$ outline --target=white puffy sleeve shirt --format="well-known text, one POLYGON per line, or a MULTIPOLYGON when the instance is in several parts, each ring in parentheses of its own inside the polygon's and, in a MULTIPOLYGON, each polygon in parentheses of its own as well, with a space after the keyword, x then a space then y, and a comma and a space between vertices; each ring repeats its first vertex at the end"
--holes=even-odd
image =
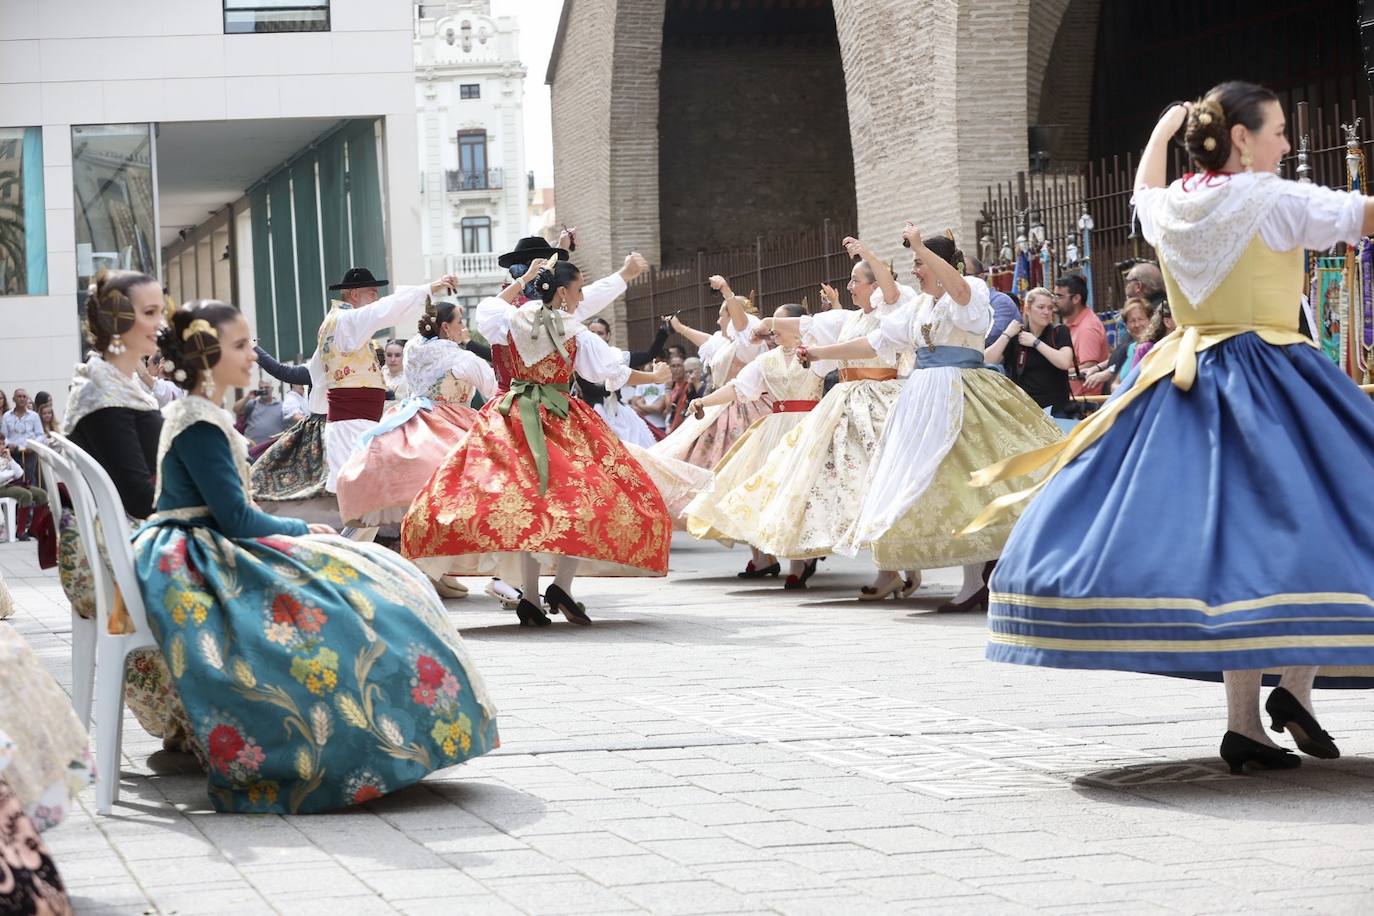
POLYGON ((985 336, 992 318, 988 288, 985 282, 975 277, 965 277, 971 293, 968 303, 959 305, 947 292, 934 304, 911 287, 900 286, 899 306, 882 317, 880 324, 868 337, 871 346, 882 359, 892 361, 922 345, 942 345, 951 343, 951 329, 944 327, 945 321, 966 334, 985 336), (921 339, 917 324, 933 323, 936 340, 931 341, 921 339))
MULTIPOLYGON (((1259 233, 1265 244, 1275 252, 1284 252, 1299 248, 1325 250, 1340 242, 1354 243, 1361 237, 1365 196, 1359 192, 1336 190, 1322 186, 1287 180, 1265 173, 1238 173, 1228 178, 1242 190, 1244 183, 1258 181, 1280 182, 1274 204, 1260 222, 1259 233)), ((1194 175, 1187 180, 1179 179, 1168 187, 1136 189, 1132 201, 1141 224, 1142 234, 1150 244, 1157 245, 1160 237, 1160 221, 1165 215, 1164 202, 1171 189, 1182 190, 1191 194, 1206 195, 1211 189, 1207 185, 1210 176, 1194 175)), ((1238 241, 1240 245, 1248 244, 1249 238, 1238 241)))
POLYGON ((627 383, 631 370, 628 364, 628 353, 605 343, 598 335, 584 329, 576 334, 577 347, 574 362, 574 370, 578 375, 611 391, 617 391, 627 383))
POLYGON ((334 339, 337 346, 344 352, 351 352, 360 348, 372 335, 385 328, 416 321, 420 317, 429 288, 425 286, 399 288, 395 293, 366 306, 339 309, 335 324, 334 339))

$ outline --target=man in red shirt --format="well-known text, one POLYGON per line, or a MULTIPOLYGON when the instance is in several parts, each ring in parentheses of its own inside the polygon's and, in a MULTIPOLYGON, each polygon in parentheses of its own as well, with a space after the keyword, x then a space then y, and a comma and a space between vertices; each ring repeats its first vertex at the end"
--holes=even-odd
POLYGON ((1078 374, 1070 373, 1071 393, 1076 397, 1088 394, 1100 394, 1100 384, 1094 388, 1084 388, 1083 380, 1107 364, 1110 355, 1105 329, 1100 319, 1087 305, 1087 284, 1081 276, 1070 274, 1056 280, 1054 288, 1054 305, 1064 325, 1069 329, 1074 353, 1078 366, 1078 374))

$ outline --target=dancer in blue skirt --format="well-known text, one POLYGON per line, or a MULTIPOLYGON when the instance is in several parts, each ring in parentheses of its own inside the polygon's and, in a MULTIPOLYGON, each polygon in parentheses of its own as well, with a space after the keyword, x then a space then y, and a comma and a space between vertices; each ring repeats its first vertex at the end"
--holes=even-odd
POLYGON ((1154 347, 1108 404, 1061 443, 1006 461, 974 476, 981 483, 1022 475, 1053 461, 1049 475, 1033 488, 995 500, 971 529, 1039 489, 1014 529, 991 582, 989 659, 1014 663, 1071 668, 1111 669, 1225 680, 1229 722, 1220 753, 1236 774, 1247 764, 1273 768, 1297 767, 1301 759, 1269 740, 1260 717, 1259 692, 1266 671, 1280 678, 1265 704, 1275 731, 1288 730, 1304 754, 1333 759, 1340 751, 1312 714, 1311 689, 1315 686, 1374 686, 1374 491, 1362 483, 1374 477, 1374 409, 1368 397, 1297 330, 1304 249, 1321 249, 1374 232, 1374 198, 1279 179, 1278 163, 1289 150, 1282 108, 1273 92, 1252 84, 1228 81, 1195 103, 1174 105, 1161 117, 1142 156, 1134 201, 1145 237, 1158 248, 1177 330, 1154 347), (1197 172, 1164 187, 1167 143, 1186 122, 1185 142, 1197 172))

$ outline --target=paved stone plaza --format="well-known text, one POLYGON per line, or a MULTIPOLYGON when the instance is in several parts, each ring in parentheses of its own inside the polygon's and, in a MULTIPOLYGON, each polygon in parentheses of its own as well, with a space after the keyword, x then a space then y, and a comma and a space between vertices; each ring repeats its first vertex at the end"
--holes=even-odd
MULTIPOLYGON (((830 559, 805 594, 736 580, 744 555, 677 538, 669 580, 586 580, 577 587, 598 625, 522 631, 481 592, 449 604, 499 707, 503 749, 393 796, 345 813, 296 817, 216 815, 189 757, 167 754, 131 720, 126 724, 121 802, 111 818, 95 817, 93 791, 73 818, 46 835, 80 913, 484 914, 489 913, 1023 913, 1363 913, 1374 907, 1374 702, 1360 692, 1326 692, 1319 712, 1347 756, 1280 774, 1234 779, 1214 755, 1224 727, 1220 686, 1155 677, 1020 668, 983 662, 983 618, 928 614, 955 587, 956 571, 937 572, 910 603, 857 604, 849 598, 869 573, 861 562, 830 559)), ((32 544, 0 545, 0 563, 20 608, 12 620, 64 684, 69 684, 69 615, 54 573, 35 568, 32 544)))

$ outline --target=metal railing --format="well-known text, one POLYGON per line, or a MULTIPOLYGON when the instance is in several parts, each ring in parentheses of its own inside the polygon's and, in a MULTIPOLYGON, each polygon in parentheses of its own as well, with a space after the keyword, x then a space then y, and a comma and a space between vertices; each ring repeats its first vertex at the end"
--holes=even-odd
POLYGON ((737 294, 747 295, 753 290, 760 315, 770 315, 779 305, 807 298, 813 311, 819 307, 817 292, 822 281, 842 289, 847 282, 853 263, 840 244, 844 237, 857 234, 852 221, 840 222, 826 220, 817 228, 767 237, 760 236, 749 246, 698 253, 692 262, 650 269, 630 284, 626 294, 627 324, 626 331, 632 347, 643 348, 651 341, 661 317, 682 311, 681 319, 690 326, 710 332, 715 327, 721 298, 707 283, 712 274, 723 275, 737 294))
POLYGON ((502 169, 498 168, 470 171, 458 170, 445 170, 447 192, 459 192, 473 190, 480 190, 501 189, 503 185, 502 169))
POLYGON ((505 270, 498 265, 498 254, 494 252, 480 252, 478 253, 464 253, 445 256, 446 273, 452 273, 457 275, 461 278, 470 277, 487 277, 505 274, 505 270))

